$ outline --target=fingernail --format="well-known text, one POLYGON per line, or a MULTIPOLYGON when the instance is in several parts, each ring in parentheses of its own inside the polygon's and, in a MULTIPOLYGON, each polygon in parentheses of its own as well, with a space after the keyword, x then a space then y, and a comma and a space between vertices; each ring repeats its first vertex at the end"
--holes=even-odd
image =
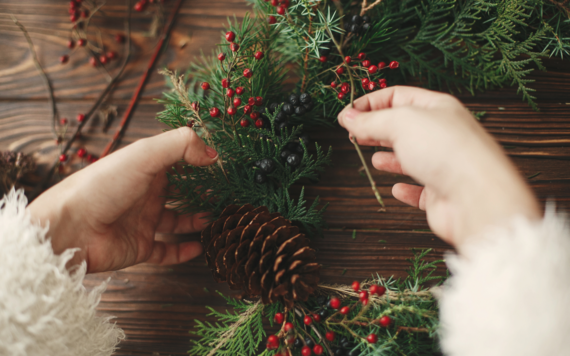
POLYGON ((357 110, 352 108, 347 108, 345 111, 344 115, 344 119, 347 120, 353 120, 355 119, 358 114, 359 116, 360 111, 357 110))
POLYGON ((206 154, 212 159, 216 158, 218 155, 217 151, 212 148, 208 146, 206 146, 206 154))

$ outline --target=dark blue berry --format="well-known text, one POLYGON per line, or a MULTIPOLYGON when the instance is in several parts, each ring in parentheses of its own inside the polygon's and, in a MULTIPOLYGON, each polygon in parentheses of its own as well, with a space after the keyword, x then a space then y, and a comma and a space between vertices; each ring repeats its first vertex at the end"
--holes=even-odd
POLYGON ((286 161, 287 157, 292 153, 288 150, 283 150, 280 154, 281 159, 284 161, 286 161))
POLYGON ((259 168, 265 172, 266 173, 271 173, 275 168, 275 164, 273 160, 268 158, 264 158, 266 159, 262 159, 260 162, 259 168))
POLYGON ((287 157, 287 164, 292 167, 296 167, 301 163, 301 159, 299 155, 295 154, 292 154, 287 157))
POLYGON ((313 348, 314 344, 314 343, 311 338, 307 337, 306 339, 305 337, 305 343, 308 347, 313 348))
POLYGON ((310 95, 306 93, 302 93, 299 97, 300 102, 303 104, 307 104, 311 102, 311 97, 310 95))
POLYGON ((300 116, 306 113, 306 110, 304 106, 299 106, 295 108, 295 114, 299 116, 300 116))
POLYGON ((296 338, 294 342, 294 347, 297 348, 301 348, 303 346, 303 342, 301 338, 296 338))
POLYGON ((269 107, 269 111, 270 113, 274 113, 277 108, 278 108, 279 104, 275 103, 271 103, 269 107))
POLYGON ((277 113, 275 117, 275 121, 279 122, 283 121, 287 119, 287 114, 285 112, 281 111, 277 113))
POLYGON ((361 25, 363 21, 363 19, 362 17, 358 15, 354 15, 351 20, 352 23, 357 25, 361 25))
POLYGON ((289 98, 289 103, 295 106, 299 105, 299 96, 295 94, 292 94, 289 98))
POLYGON ((352 24, 350 27, 350 32, 357 34, 359 33, 361 28, 360 25, 356 24, 352 24))
POLYGON ((362 26, 362 30, 364 31, 368 31, 370 29, 371 25, 372 24, 366 23, 362 26))
POLYGON ((285 103, 282 108, 282 111, 288 115, 289 115, 293 114, 294 110, 294 106, 289 103, 285 103))

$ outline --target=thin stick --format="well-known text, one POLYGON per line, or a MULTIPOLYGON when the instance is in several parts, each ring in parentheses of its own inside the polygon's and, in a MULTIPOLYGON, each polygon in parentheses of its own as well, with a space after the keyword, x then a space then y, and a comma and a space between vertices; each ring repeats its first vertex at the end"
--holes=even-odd
POLYGON ((20 29, 24 35, 28 44, 32 57, 34 63, 45 85, 48 92, 49 103, 51 107, 52 115, 52 122, 51 129, 53 134, 56 139, 58 138, 56 127, 56 123, 59 116, 56 105, 54 97, 53 87, 47 75, 40 64, 31 38, 24 25, 20 23, 14 15, 10 14, 12 20, 20 29))
POLYGON ((99 157, 101 158, 109 154, 117 146, 125 131, 128 125, 129 120, 139 99, 145 84, 151 71, 153 70, 155 63, 161 52, 173 26, 175 18, 182 4, 183 0, 178 0, 175 5, 170 15, 168 22, 164 28, 163 33, 160 40, 146 70, 143 75, 132 97, 128 107, 123 117, 119 127, 113 136, 112 140, 105 148, 99 157))
MULTIPOLYGON (((73 135, 63 148, 60 154, 66 154, 82 129, 94 114, 100 105, 108 95, 117 83, 123 72, 129 60, 131 52, 130 49, 130 28, 131 6, 131 1, 127 0, 128 15, 125 24, 127 36, 126 37, 127 41, 125 47, 125 55, 123 61, 119 70, 100 95, 96 101, 86 114, 84 120, 80 122, 73 135)), ((40 194, 52 178, 59 163, 59 157, 58 157, 46 175, 30 195, 30 201, 32 200, 40 194)))
MULTIPOLYGON (((377 200, 382 207, 386 207, 377 188, 374 180, 371 174, 365 159, 356 140, 351 137, 350 139, 354 146, 357 152, 362 163, 373 191, 375 195, 377 200)), ((352 73, 352 69, 346 61, 342 51, 341 47, 334 37, 328 26, 325 25, 326 29, 328 33, 336 47, 343 60, 343 64, 347 70, 350 79, 351 85, 351 95, 350 97, 351 105, 354 109, 354 93, 355 89, 354 80, 352 73)))

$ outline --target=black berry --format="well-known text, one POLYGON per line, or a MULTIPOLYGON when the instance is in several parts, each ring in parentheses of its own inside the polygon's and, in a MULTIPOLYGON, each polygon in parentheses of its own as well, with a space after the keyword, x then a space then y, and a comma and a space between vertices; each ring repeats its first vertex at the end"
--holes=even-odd
POLYGON ((261 164, 261 160, 258 160, 254 162, 254 166, 257 167, 259 167, 261 164))
POLYGON ((285 103, 282 108, 282 111, 287 114, 289 115, 293 114, 294 110, 294 106, 292 105, 293 104, 285 103))
POLYGON ((302 342, 301 338, 296 338, 294 342, 294 347, 297 348, 301 348, 303 345, 303 340, 302 342))
POLYGON ((328 316, 328 311, 327 309, 323 309, 319 311, 318 315, 323 319, 327 318, 328 316))
POLYGON ((275 121, 280 122, 281 122, 287 119, 287 114, 285 112, 281 111, 277 113, 275 117, 275 121))
POLYGON ((340 341, 341 346, 345 348, 349 348, 350 347, 350 343, 347 337, 342 337, 340 341))
POLYGON ((295 154, 292 154, 287 157, 287 164, 291 166, 292 167, 296 167, 301 163, 301 159, 299 155, 295 154))
POLYGON ((366 23, 370 23, 371 21, 371 20, 370 16, 366 15, 365 14, 362 18, 363 22, 366 23))
POLYGON ((275 164, 273 160, 268 158, 264 158, 266 159, 262 159, 260 162, 259 168, 265 172, 266 173, 271 173, 275 168, 275 164))
POLYGON ((371 25, 372 24, 366 23, 362 26, 362 30, 364 31, 368 31, 370 29, 371 25))
POLYGON ((277 108, 278 108, 279 104, 275 103, 271 103, 269 107, 269 111, 270 113, 274 113, 277 108))
POLYGON ((345 350, 341 348, 336 348, 333 350, 334 356, 345 356, 345 350))
POLYGON ((289 103, 290 103, 294 106, 300 105, 299 104, 299 96, 295 94, 292 94, 289 98, 289 103))
POLYGON ((281 159, 284 161, 286 161, 288 156, 292 153, 288 150, 283 150, 280 154, 281 159))
POLYGON ((280 122, 278 126, 278 130, 280 131, 289 127, 289 125, 288 121, 282 121, 284 122, 280 122))
POLYGON ((262 184, 266 182, 267 181, 267 177, 266 177, 265 173, 261 172, 257 172, 255 175, 255 182, 259 184, 262 184))
POLYGON ((363 23, 363 19, 362 17, 358 15, 354 15, 351 20, 352 23, 357 25, 361 25, 363 23))
POLYGON ((306 93, 302 93, 299 98, 300 102, 303 104, 307 104, 311 102, 311 97, 310 95, 306 93))
POLYGON ((314 345, 314 343, 311 338, 307 337, 306 339, 305 337, 305 343, 308 347, 312 348, 314 345))
POLYGON ((356 24, 352 24, 350 27, 350 32, 357 34, 360 32, 360 25, 356 24))
POLYGON ((300 116, 306 113, 306 110, 304 106, 299 106, 295 108, 295 114, 300 116))

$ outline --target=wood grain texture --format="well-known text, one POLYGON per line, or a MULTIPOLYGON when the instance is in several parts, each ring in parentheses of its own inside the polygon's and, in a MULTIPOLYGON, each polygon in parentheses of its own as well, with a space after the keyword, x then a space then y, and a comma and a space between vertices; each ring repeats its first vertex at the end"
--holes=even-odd
MULTIPOLYGON (((311 136, 322 145, 333 147, 333 163, 319 184, 306 184, 306 195, 309 200, 319 195, 324 203, 331 203, 326 214, 330 229, 325 232, 325 238, 315 240, 319 261, 324 264, 323 276, 324 282, 348 282, 375 274, 403 276, 413 247, 435 249, 430 259, 441 258, 448 247, 429 232, 424 213, 399 203, 391 195, 391 186, 398 181, 413 183, 409 178, 387 173, 373 172, 387 206, 387 213, 377 213, 378 206, 365 177, 358 172, 360 165, 356 154, 344 131, 338 128, 312 132, 311 136), (357 237, 352 239, 354 229, 357 237)), ((45 90, 35 70, 24 38, 6 15, 12 13, 29 29, 41 62, 54 84, 58 108, 62 117, 73 119, 79 113, 86 111, 106 84, 105 75, 88 64, 88 53, 79 49, 74 50, 69 63, 63 67, 58 61, 59 56, 68 52, 66 46, 70 27, 66 1, 27 1, 0 2, 0 150, 8 149, 35 153, 40 164, 49 164, 60 153, 50 132, 49 109, 45 90)), ((188 349, 193 319, 208 320, 206 304, 223 310, 225 303, 214 291, 230 292, 226 285, 214 283, 203 259, 199 258, 184 265, 165 267, 141 265, 114 272, 90 275, 84 284, 89 288, 111 277, 109 287, 102 300, 99 311, 117 316, 117 322, 128 334, 117 355, 184 355, 188 349)), ((461 95, 460 99, 473 111, 487 111, 482 124, 499 140, 524 176, 533 177, 529 182, 542 203, 554 198, 562 210, 570 211, 570 64, 554 58, 546 61, 548 72, 532 73, 541 112, 533 112, 511 88, 479 93, 475 96, 461 95)), ((243 17, 248 9, 243 0, 186 0, 178 17, 166 51, 161 56, 157 68, 166 67, 183 71, 200 52, 209 53, 213 50, 228 16, 243 17)), ((156 39, 143 36, 150 23, 150 15, 133 14, 133 57, 120 84, 106 104, 118 106, 119 116, 125 108, 156 44, 156 39)), ((155 113, 163 109, 155 101, 164 89, 164 79, 155 72, 149 81, 122 142, 123 146, 141 138, 160 133, 165 127, 155 120, 155 113)), ((121 53, 123 47, 113 41, 113 35, 122 32, 126 9, 122 2, 110 2, 105 7, 105 17, 98 17, 93 21, 101 30, 103 41, 111 49, 121 53)), ((85 146, 89 152, 99 153, 110 139, 118 120, 112 122, 107 133, 101 129, 101 122, 97 119, 90 123, 75 147, 85 146)), ((197 240, 197 235, 159 237, 171 241, 197 240)), ((72 161, 69 170, 80 169, 81 162, 72 161)), ((365 148, 363 153, 369 159, 373 149, 365 148)), ((116 62, 108 67, 112 74, 118 64, 116 62)))

